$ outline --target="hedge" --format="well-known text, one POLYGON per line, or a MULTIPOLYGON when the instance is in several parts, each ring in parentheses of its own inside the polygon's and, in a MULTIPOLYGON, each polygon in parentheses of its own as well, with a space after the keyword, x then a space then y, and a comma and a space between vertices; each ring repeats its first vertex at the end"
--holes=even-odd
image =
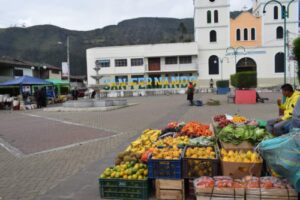
POLYGON ((216 86, 219 88, 228 88, 229 86, 229 80, 219 80, 217 81, 216 82, 216 86))
POLYGON ((244 72, 239 72, 235 74, 231 75, 230 79, 231 81, 231 85, 237 88, 241 89, 246 88, 246 89, 251 88, 256 88, 257 86, 257 73, 254 71, 248 71, 244 72))

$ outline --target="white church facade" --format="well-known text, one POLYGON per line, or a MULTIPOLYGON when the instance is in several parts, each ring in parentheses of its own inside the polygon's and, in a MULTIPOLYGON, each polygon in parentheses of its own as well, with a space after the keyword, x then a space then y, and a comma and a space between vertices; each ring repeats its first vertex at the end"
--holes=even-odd
POLYGON ((230 0, 194 0, 194 31, 195 41, 188 43, 179 43, 144 45, 139 45, 108 47, 99 47, 87 49, 87 63, 88 83, 90 86, 98 84, 98 79, 103 84, 120 80, 126 82, 130 82, 138 80, 157 80, 161 79, 171 81, 172 77, 189 77, 194 80, 197 80, 199 87, 209 87, 209 81, 212 77, 214 81, 224 79, 229 80, 231 74, 242 71, 247 71, 252 70, 257 72, 258 84, 261 87, 278 85, 282 84, 285 78, 288 82, 293 83, 296 72, 297 64, 292 58, 292 41, 298 36, 299 28, 298 24, 299 10, 298 11, 299 0, 290 1, 282 0, 280 2, 285 10, 289 15, 284 24, 284 19, 281 5, 273 2, 266 5, 268 1, 264 0, 253 0, 253 7, 251 10, 238 12, 230 12, 230 0), (285 25, 286 25, 287 40, 286 51, 286 71, 284 64, 284 35, 285 25))

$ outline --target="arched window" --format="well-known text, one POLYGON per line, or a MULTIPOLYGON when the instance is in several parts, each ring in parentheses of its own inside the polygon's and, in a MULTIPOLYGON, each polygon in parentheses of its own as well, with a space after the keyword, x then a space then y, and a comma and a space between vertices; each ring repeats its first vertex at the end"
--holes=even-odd
POLYGON ((284 72, 284 53, 280 52, 276 54, 275 57, 275 73, 280 73, 284 72))
POLYGON ((278 6, 274 6, 274 19, 278 19, 278 6))
POLYGON ((215 55, 213 55, 209 57, 209 75, 214 75, 219 74, 219 60, 217 56, 215 55))
POLYGON ((244 29, 244 39, 245 41, 248 40, 248 30, 246 29, 244 29))
POLYGON ((211 11, 207 11, 207 23, 211 23, 211 19, 212 15, 211 17, 211 11))
POLYGON ((251 28, 251 40, 255 40, 256 36, 255 35, 255 28, 251 28))
POLYGON ((217 35, 216 31, 212 30, 211 32, 210 30, 210 42, 216 42, 217 40, 217 35))
POLYGON ((277 26, 276 33, 276 38, 279 39, 283 39, 283 29, 280 25, 278 28, 277 26))
POLYGON ((239 41, 241 40, 241 34, 240 29, 237 29, 236 32, 236 40, 239 41))
POLYGON ((216 9, 214 12, 214 23, 218 23, 218 11, 216 9))

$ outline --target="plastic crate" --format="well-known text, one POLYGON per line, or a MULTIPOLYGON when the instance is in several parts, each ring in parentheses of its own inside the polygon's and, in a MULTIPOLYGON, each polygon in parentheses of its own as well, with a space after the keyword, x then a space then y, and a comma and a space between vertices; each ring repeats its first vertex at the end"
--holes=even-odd
POLYGON ((182 166, 182 160, 181 158, 177 160, 168 160, 156 159, 152 159, 152 156, 150 156, 150 158, 148 161, 148 177, 150 178, 169 179, 181 179, 182 173, 181 174, 182 166))
POLYGON ((216 158, 214 159, 193 158, 188 158, 184 157, 186 152, 187 148, 197 147, 201 147, 199 146, 186 146, 182 154, 183 160, 183 178, 191 179, 192 178, 198 178, 201 176, 214 176, 219 175, 220 169, 220 165, 219 154, 218 150, 216 146, 212 146, 216 154, 216 158))
POLYGON ((101 198, 110 199, 139 199, 143 200, 144 199, 148 199, 148 180, 134 180, 114 179, 99 179, 99 186, 100 194, 101 198))

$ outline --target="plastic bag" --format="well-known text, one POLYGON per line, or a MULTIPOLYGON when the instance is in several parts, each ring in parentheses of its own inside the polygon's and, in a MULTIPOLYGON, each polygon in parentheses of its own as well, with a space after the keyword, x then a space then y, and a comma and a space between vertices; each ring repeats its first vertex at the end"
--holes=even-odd
POLYGON ((293 185, 298 192, 300 192, 300 132, 291 132, 289 134, 275 138, 263 141, 257 147, 261 155, 265 160, 268 165, 277 173, 281 176, 286 177, 293 185))

